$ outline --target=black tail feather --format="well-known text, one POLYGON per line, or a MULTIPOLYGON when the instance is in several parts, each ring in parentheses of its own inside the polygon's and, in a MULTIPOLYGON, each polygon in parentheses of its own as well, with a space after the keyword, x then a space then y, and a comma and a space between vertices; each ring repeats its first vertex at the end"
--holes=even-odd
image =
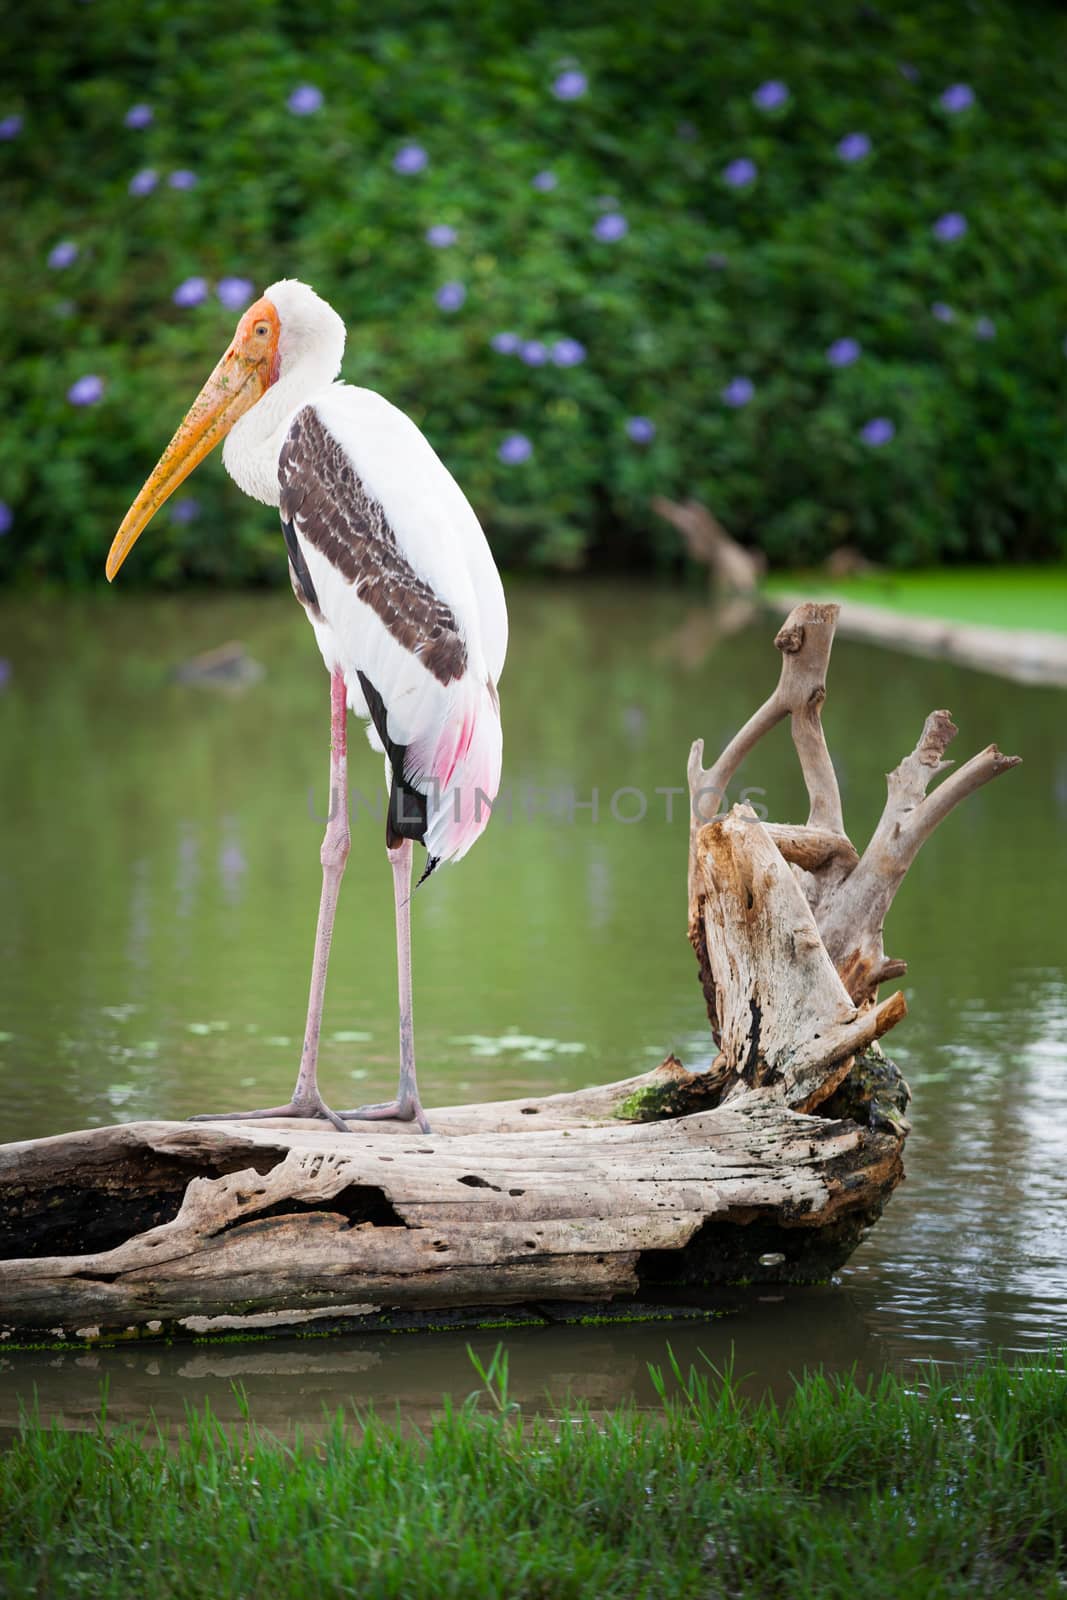
MULTIPOLYGON (((391 741, 387 729, 387 712, 381 695, 363 672, 359 672, 358 677, 375 728, 384 746, 389 760, 392 776, 386 819, 386 841, 388 850, 395 849, 405 838, 424 844, 428 824, 427 797, 405 779, 404 770, 407 748, 391 741)), ((435 871, 441 858, 428 855, 424 871, 414 887, 418 887, 435 871)))
POLYGON ((426 865, 420 877, 415 884, 416 889, 422 885, 431 875, 440 863, 440 857, 436 857, 427 855, 426 865))

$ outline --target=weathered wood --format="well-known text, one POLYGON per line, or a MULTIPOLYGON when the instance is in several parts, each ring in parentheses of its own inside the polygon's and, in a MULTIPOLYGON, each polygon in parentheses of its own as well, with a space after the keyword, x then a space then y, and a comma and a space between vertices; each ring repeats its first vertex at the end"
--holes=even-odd
MULTIPOLYGON (((1064 634, 951 621, 943 618, 919 616, 847 599, 842 602, 838 630, 842 636, 927 658, 947 660, 1018 682, 1067 687, 1067 638, 1064 634)), ((798 604, 799 596, 776 591, 765 598, 771 606, 785 614, 798 604)))
POLYGON ((991 746, 930 793, 954 728, 946 712, 934 712, 915 751, 890 775, 886 811, 862 857, 849 840, 820 718, 837 607, 806 604, 793 612, 775 639, 783 660, 777 689, 705 772, 699 740, 690 754, 689 923, 718 1052, 710 1070, 693 1074, 671 1056, 656 1071, 577 1093, 435 1109, 433 1137, 398 1123, 358 1124, 346 1134, 318 1122, 140 1123, 0 1147, 0 1336, 192 1333, 221 1327, 383 1323, 433 1310, 609 1300, 735 1280, 802 1281, 827 1277, 848 1255, 901 1178, 907 1087, 874 1043, 906 1013, 901 993, 878 1003, 877 984, 905 967, 884 957, 881 923, 920 845, 961 798, 1017 762, 991 746), (727 785, 764 733, 787 716, 810 798, 806 824, 763 823, 746 805, 725 810, 727 785))
POLYGON ((838 606, 805 603, 792 610, 774 641, 783 659, 778 687, 706 771, 701 740, 690 754, 689 929, 719 1056, 712 1069, 724 1101, 744 1088, 775 1088, 791 1106, 809 1111, 829 1098, 850 1070, 853 1052, 867 1047, 903 1017, 907 1009, 900 993, 878 1004, 878 985, 907 971, 905 961, 885 957, 882 923, 919 847, 961 799, 1019 762, 990 746, 928 794, 929 784, 948 766, 943 753, 957 731, 945 710, 930 714, 917 748, 889 775, 887 806, 866 850, 860 857, 845 832, 839 790, 820 721, 838 606), (709 794, 722 807, 734 772, 764 734, 787 716, 809 796, 809 816, 805 826, 763 823, 744 805, 704 826, 702 806, 709 794))
POLYGON ((864 1002, 876 993, 879 983, 903 970, 904 963, 887 961, 883 944, 883 922, 905 875, 926 839, 960 801, 985 783, 1020 764, 1020 758, 1002 755, 995 744, 986 748, 927 794, 930 782, 953 764, 943 759, 945 749, 958 732, 947 710, 931 712, 916 748, 887 778, 888 798, 880 820, 863 855, 851 873, 837 884, 827 897, 821 920, 824 941, 851 995, 864 1002))
POLYGON ((761 551, 747 549, 729 536, 721 524, 704 505, 693 499, 679 503, 658 495, 651 500, 652 509, 682 533, 690 557, 708 567, 713 588, 729 595, 749 596, 755 594, 766 567, 766 560, 761 551))
POLYGON ((0 1326, 5 1332, 111 1330, 191 1331, 207 1318, 242 1319, 289 1313, 295 1326, 311 1311, 333 1308, 346 1323, 392 1310, 628 1297, 665 1278, 689 1284, 721 1280, 724 1262, 708 1231, 721 1224, 738 1233, 726 1276, 822 1278, 846 1255, 899 1178, 901 1140, 897 1131, 805 1117, 759 1094, 714 1109, 671 1115, 683 1096, 694 1106, 713 1089, 706 1074, 689 1074, 672 1058, 654 1071, 598 1091, 437 1111, 433 1138, 397 1128, 339 1134, 319 1123, 133 1124, 0 1147, 0 1326), (771 1237, 775 1260, 761 1267, 771 1237))
POLYGON ((720 1042, 720 1064, 735 1085, 777 1087, 788 1105, 807 1110, 832 1093, 849 1069, 853 1053, 865 1048, 897 1021, 907 1009, 900 994, 863 1014, 850 998, 821 939, 811 907, 773 839, 749 806, 737 806, 728 817, 705 828, 698 837, 698 861, 701 874, 705 948, 715 987, 715 1006, 720 1042))

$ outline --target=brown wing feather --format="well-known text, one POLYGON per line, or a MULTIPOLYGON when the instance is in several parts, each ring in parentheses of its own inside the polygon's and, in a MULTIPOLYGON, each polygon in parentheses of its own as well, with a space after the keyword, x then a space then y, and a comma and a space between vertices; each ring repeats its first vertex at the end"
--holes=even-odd
POLYGON ((389 633, 445 685, 462 677, 467 667, 467 651, 453 612, 413 570, 404 557, 381 504, 370 495, 343 448, 326 429, 312 406, 296 414, 279 458, 280 510, 283 523, 299 523, 299 533, 355 588, 360 599, 373 609, 389 633))

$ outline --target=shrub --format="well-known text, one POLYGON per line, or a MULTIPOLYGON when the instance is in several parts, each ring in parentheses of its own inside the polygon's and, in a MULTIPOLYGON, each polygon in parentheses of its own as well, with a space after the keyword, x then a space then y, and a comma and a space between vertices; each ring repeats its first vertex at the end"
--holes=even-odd
MULTIPOLYGON (((466 488, 505 563, 549 568, 677 562, 676 536, 647 510, 653 493, 701 496, 739 538, 762 545, 774 563, 812 562, 845 541, 888 563, 1045 557, 1060 548, 1067 478, 1062 449, 1066 319, 1060 241, 1067 148, 1067 21, 1057 10, 935 1, 883 9, 836 0, 661 0, 655 7, 401 0, 371 17, 352 0, 283 7, 272 0, 44 4, 6 18, 9 77, 0 100, 0 183, 9 232, 0 274, 1 494, 12 524, 0 541, 0 574, 96 582, 115 525, 231 333, 247 284, 303 276, 340 308, 351 329, 344 376, 386 393, 415 417, 466 488), (500 351, 501 333, 545 350, 500 351)), ((216 464, 201 470, 139 548, 129 574, 159 582, 284 580, 282 546, 271 516, 242 497, 216 464)))

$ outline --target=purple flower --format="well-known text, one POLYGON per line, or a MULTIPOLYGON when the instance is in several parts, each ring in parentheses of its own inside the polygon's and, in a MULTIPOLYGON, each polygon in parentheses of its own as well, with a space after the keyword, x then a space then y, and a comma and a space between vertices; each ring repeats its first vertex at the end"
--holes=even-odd
POLYGON ((730 162, 722 171, 722 178, 731 187, 739 189, 747 187, 755 181, 758 175, 758 169, 754 161, 746 157, 740 157, 730 162))
POLYGON ((937 320, 943 323, 950 323, 954 321, 955 315, 953 308, 944 302, 937 301, 931 304, 930 309, 932 316, 937 320))
POLYGON ((734 408, 740 408, 745 406, 753 399, 755 391, 754 385, 749 378, 742 376, 736 376, 721 392, 721 397, 725 404, 734 408))
POLYGON ((967 84, 954 84, 945 89, 940 98, 941 107, 950 113, 955 114, 970 108, 974 104, 975 98, 973 90, 967 84))
POLYGON ((143 196, 149 194, 156 188, 158 181, 158 173, 152 169, 143 169, 134 175, 129 184, 128 188, 130 195, 143 196))
POLYGON ((996 324, 987 314, 977 317, 974 328, 975 337, 984 340, 993 340, 996 336, 996 324))
POLYGON ((608 212, 597 219, 593 229, 594 236, 601 242, 615 242, 624 237, 629 231, 629 225, 625 217, 620 212, 608 212))
POLYGON ((446 248, 456 243, 457 235, 456 229, 447 224, 435 224, 426 230, 425 237, 427 242, 436 248, 446 248))
POLYGON ((125 115, 124 122, 127 127, 133 129, 142 129, 147 127, 154 121, 154 114, 151 106, 145 103, 139 103, 132 106, 125 115))
POLYGON ((862 349, 858 341, 850 337, 844 337, 836 340, 826 349, 826 360, 834 367, 848 367, 857 361, 862 353, 862 349))
POLYGON ((866 158, 870 153, 872 148, 870 138, 863 132, 852 132, 842 138, 836 147, 839 158, 844 162, 853 163, 866 158))
POLYGON ((324 103, 324 97, 320 89, 312 85, 304 84, 294 89, 287 99, 287 106, 291 113, 298 116, 305 116, 312 115, 320 110, 324 103))
POLYGON ((194 276, 182 281, 173 292, 172 299, 174 304, 183 308, 189 308, 201 304, 208 296, 208 287, 206 279, 201 276, 194 276))
POLYGON ((6 535, 10 530, 13 525, 14 519, 13 513, 10 507, 7 503, 0 501, 0 536, 6 535))
POLYGON ((231 275, 221 278, 216 287, 217 298, 224 307, 231 310, 242 310, 251 300, 254 293, 254 283, 246 278, 231 275))
POLYGON ((71 266, 77 258, 79 252, 78 247, 74 242, 68 240, 59 242, 49 253, 47 259, 48 266, 53 269, 62 269, 71 266))
POLYGON ((168 182, 170 187, 177 190, 191 190, 197 185, 198 179, 196 174, 188 169, 177 169, 169 175, 168 182))
POLYGON ((498 450, 498 458, 505 464, 521 464, 528 460, 533 452, 532 444, 524 434, 515 433, 507 436, 502 442, 498 450))
POLYGON ((579 341, 569 337, 564 337, 554 342, 551 348, 551 360, 557 367, 572 367, 580 364, 586 359, 586 349, 579 341))
POLYGON ((645 445, 652 441, 656 433, 656 427, 653 421, 645 416, 632 416, 626 420, 625 429, 628 436, 634 443, 645 445))
POLYGON ((576 69, 567 69, 557 75, 552 86, 552 92, 557 99, 564 101, 570 101, 581 97, 586 93, 588 86, 588 80, 584 73, 576 69))
POLYGON ((170 521, 179 525, 191 523, 199 518, 201 510, 200 502, 191 496, 183 496, 174 502, 169 513, 170 521))
POLYGON ((544 365, 548 359, 548 352, 544 343, 538 340, 530 340, 522 343, 519 353, 522 361, 528 366, 539 367, 544 365))
POLYGON ((777 80, 768 80, 759 86, 752 96, 753 101, 760 110, 773 110, 784 104, 789 99, 789 90, 785 83, 777 80))
POLYGON ((441 310, 449 313, 457 311, 464 305, 467 295, 466 287, 460 281, 449 281, 442 285, 435 294, 435 302, 441 310))
POLYGON ((723 252, 710 252, 705 259, 707 265, 714 270, 718 271, 722 271, 726 269, 729 263, 729 259, 723 252))
POLYGON ((399 149, 393 159, 393 167, 396 172, 403 175, 411 175, 416 174, 424 170, 428 164, 429 159, 426 150, 421 146, 415 143, 409 143, 399 149))
POLYGON ((898 69, 902 77, 911 82, 917 81, 919 74, 918 69, 913 65, 909 63, 898 63, 898 69))
POLYGON ((5 658, 0 658, 0 690, 5 690, 11 678, 11 668, 9 660, 5 658))
POLYGON ((513 332, 506 331, 495 334, 490 341, 491 348, 498 353, 508 355, 516 354, 520 349, 522 342, 518 335, 513 332))
POLYGON ((67 398, 70 403, 77 406, 87 406, 95 404, 102 398, 104 391, 104 381, 98 375, 84 375, 73 383, 67 392, 67 398))
POLYGON ((557 187, 558 181, 556 174, 549 170, 542 170, 536 174, 532 180, 532 187, 539 192, 549 192, 557 187))
POLYGON ((883 417, 876 417, 865 424, 860 433, 862 441, 872 447, 881 447, 892 440, 896 431, 894 423, 890 419, 883 417))
POLYGON ((0 141, 10 141, 15 139, 23 129, 23 117, 18 114, 11 114, 0 120, 0 141))
POLYGON ((944 214, 937 219, 933 225, 932 230, 936 237, 943 242, 953 241, 965 235, 968 230, 967 220, 963 214, 958 212, 950 212, 944 214))

